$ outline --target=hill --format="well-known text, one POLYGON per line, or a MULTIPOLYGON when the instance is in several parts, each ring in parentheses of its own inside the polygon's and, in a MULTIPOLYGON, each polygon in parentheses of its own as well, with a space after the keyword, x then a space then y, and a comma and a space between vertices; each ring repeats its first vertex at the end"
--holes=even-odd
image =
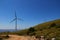
POLYGON ((52 27, 53 29, 52 25, 53 25, 55 29, 55 26, 60 26, 60 19, 56 19, 58 20, 55 20, 47 22, 40 24, 37 25, 32 28, 35 28, 37 30, 44 29, 48 29, 46 28, 52 27))
POLYGON ((44 36, 47 38, 50 38, 55 37, 55 38, 60 40, 60 19, 56 19, 58 20, 55 20, 47 22, 40 24, 39 24, 28 29, 22 30, 17 32, 19 35, 34 35, 39 37, 43 35, 44 36), (34 30, 36 31, 30 32, 28 31, 32 31, 29 29, 34 28, 32 30, 36 29, 34 30), (29 34, 27 34, 27 33, 28 33, 29 34))

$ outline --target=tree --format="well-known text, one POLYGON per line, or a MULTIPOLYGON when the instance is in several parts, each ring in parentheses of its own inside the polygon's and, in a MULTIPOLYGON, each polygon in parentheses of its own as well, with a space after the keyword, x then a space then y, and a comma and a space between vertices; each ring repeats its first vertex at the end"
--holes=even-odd
POLYGON ((58 26, 54 23, 52 23, 49 27, 49 29, 52 27, 58 26))
POLYGON ((49 26, 52 27, 57 26, 55 25, 57 24, 53 23, 49 26))
POLYGON ((35 29, 32 27, 31 26, 28 30, 27 35, 35 35, 35 29))

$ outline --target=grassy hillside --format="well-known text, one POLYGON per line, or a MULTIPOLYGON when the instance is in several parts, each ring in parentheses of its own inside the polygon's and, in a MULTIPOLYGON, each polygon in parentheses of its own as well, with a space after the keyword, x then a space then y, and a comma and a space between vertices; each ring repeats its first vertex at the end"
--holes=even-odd
MULTIPOLYGON (((33 27, 37 30, 44 29, 48 29, 51 25, 51 24, 55 23, 56 25, 55 26, 60 26, 60 19, 56 19, 58 20, 55 20, 47 22, 40 24, 39 24, 33 27)), ((54 28, 55 28, 56 27, 54 27, 54 28)))
POLYGON ((55 38, 58 40, 59 39, 60 40, 60 19, 56 19, 58 20, 55 20, 47 22, 41 24, 35 25, 37 26, 31 27, 32 28, 36 30, 32 32, 30 32, 29 31, 30 28, 29 29, 22 30, 17 32, 19 35, 34 35, 39 37, 43 35, 47 38, 57 37, 55 38), (27 34, 28 32, 30 33, 28 34, 27 34))

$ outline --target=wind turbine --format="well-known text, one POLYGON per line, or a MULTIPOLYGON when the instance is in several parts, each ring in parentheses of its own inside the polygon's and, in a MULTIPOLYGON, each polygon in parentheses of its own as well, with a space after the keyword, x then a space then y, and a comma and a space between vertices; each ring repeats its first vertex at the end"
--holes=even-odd
POLYGON ((17 22, 18 20, 22 20, 23 19, 17 18, 16 11, 15 12, 15 17, 10 23, 14 21, 15 21, 15 31, 17 31, 17 22))

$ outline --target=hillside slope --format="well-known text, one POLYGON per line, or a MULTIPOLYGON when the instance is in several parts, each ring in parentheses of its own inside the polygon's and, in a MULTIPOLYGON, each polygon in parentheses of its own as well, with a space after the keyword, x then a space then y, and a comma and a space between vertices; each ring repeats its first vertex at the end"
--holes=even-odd
MULTIPOLYGON (((43 35, 44 36, 47 38, 51 38, 54 37, 58 40, 60 40, 60 19, 56 19, 58 20, 55 20, 47 22, 40 24, 37 25, 31 28, 35 29, 36 30, 28 34, 31 35, 31 34, 39 37, 43 35), (34 35, 34 33, 35 33, 35 34, 34 35)), ((28 32, 30 28, 28 29, 23 30, 16 32, 20 35, 27 35, 28 32)))
POLYGON ((47 28, 52 24, 55 23, 57 26, 60 25, 60 19, 56 19, 58 20, 55 20, 47 22, 40 24, 39 24, 33 27, 38 30, 38 29, 42 29, 47 28))

